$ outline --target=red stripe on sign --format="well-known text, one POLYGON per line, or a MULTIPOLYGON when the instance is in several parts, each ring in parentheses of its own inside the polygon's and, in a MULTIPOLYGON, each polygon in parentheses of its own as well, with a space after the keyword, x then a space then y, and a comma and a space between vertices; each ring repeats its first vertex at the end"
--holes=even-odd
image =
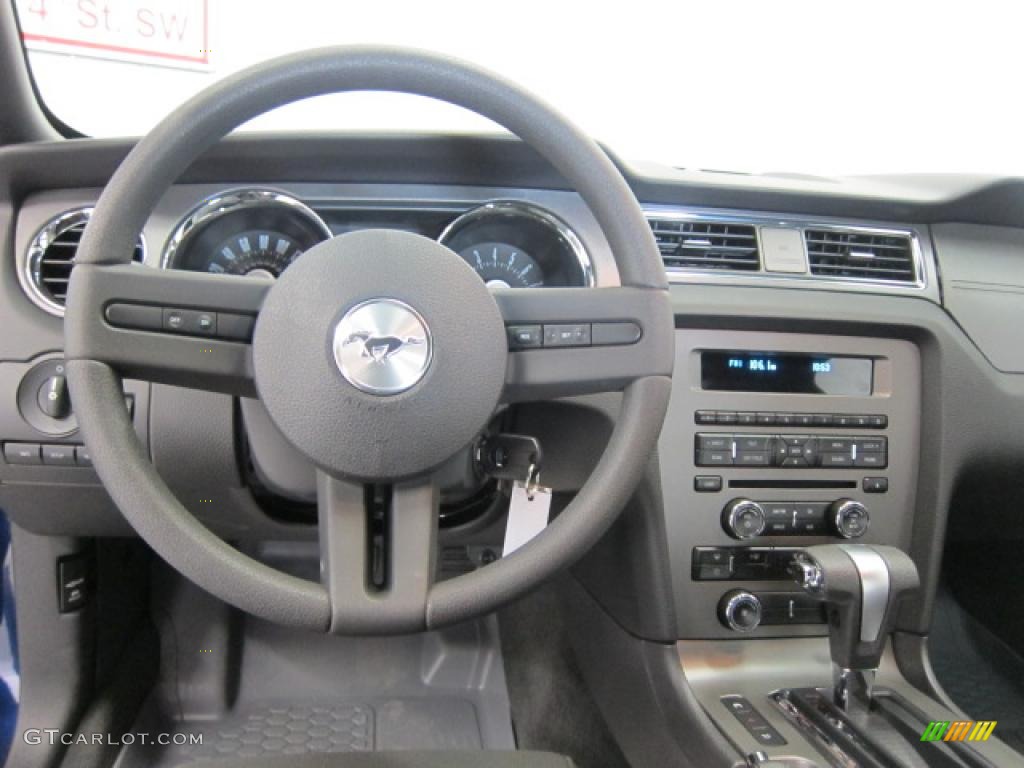
MULTIPOLYGON (((210 54, 204 51, 203 56, 189 56, 179 53, 169 53, 141 48, 133 48, 123 45, 107 45, 103 43, 91 43, 84 40, 74 40, 70 38, 54 37, 47 35, 37 35, 30 32, 22 32, 22 40, 33 40, 39 43, 51 43, 57 45, 71 45, 81 48, 88 48, 92 50, 108 50, 117 53, 130 53, 137 56, 150 56, 154 58, 167 58, 177 61, 189 61, 203 65, 210 63, 210 54)), ((206 19, 203 18, 203 42, 206 46, 206 19)))

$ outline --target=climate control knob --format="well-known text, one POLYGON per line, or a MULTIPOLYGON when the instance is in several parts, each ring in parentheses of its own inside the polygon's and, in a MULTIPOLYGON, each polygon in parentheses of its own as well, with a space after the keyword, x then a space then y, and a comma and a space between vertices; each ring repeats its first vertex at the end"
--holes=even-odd
POLYGON ((847 539, 860 538, 867 530, 870 522, 870 518, 867 508, 859 502, 849 499, 839 499, 830 506, 827 518, 833 533, 838 536, 847 539))
POLYGON ((738 539, 749 539, 754 538, 762 534, 766 525, 766 517, 763 507, 755 501, 740 498, 732 501, 723 509, 722 522, 724 530, 731 536, 738 539))
POLYGON ((734 631, 746 633, 754 630, 759 626, 762 614, 762 608, 760 599, 752 593, 742 590, 734 590, 724 594, 718 605, 719 619, 726 627, 734 631))

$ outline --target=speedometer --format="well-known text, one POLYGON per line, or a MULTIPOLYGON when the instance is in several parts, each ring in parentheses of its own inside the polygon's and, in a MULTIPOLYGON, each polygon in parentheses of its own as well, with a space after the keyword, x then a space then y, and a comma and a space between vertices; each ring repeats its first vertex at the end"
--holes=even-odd
POLYGON ((536 261, 522 249, 505 243, 486 242, 466 248, 460 254, 475 270, 489 287, 509 288, 514 287, 540 287, 544 285, 544 275, 536 261))
POLYGON ((165 249, 163 263, 164 267, 231 275, 276 278, 307 249, 332 236, 330 229, 316 213, 302 202, 283 193, 267 189, 243 189, 223 193, 207 200, 190 213, 179 225, 165 249))
POLYGON ((554 286, 589 286, 593 284, 593 275, 589 256, 580 239, 564 221, 539 206, 519 201, 498 201, 479 206, 454 219, 441 234, 439 241, 459 254, 480 276, 490 288, 534 288, 554 286))

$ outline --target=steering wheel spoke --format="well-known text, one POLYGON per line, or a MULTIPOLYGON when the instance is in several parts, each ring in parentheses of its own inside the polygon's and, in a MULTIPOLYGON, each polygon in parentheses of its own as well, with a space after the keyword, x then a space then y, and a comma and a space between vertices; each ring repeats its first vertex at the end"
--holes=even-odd
POLYGON ((561 288, 520 289, 496 292, 495 297, 505 322, 510 349, 503 400, 509 403, 624 389, 631 381, 648 376, 669 376, 674 342, 670 300, 666 291, 634 287, 593 289, 561 288))
POLYGON ((107 363, 125 377, 246 396, 255 396, 252 368, 251 336, 255 318, 272 283, 263 280, 179 271, 158 270, 132 265, 81 264, 76 267, 69 297, 66 326, 66 356, 70 359, 90 359, 107 363))
POLYGON ((428 597, 435 575, 440 497, 438 486, 429 478, 387 486, 364 486, 319 472, 317 481, 322 578, 330 596, 331 610, 330 631, 356 634, 406 633, 425 630, 428 597))

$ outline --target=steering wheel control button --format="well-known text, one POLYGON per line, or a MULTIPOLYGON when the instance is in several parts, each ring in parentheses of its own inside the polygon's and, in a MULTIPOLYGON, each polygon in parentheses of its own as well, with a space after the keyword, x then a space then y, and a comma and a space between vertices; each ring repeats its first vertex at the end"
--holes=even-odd
POLYGON ((638 324, 631 322, 608 322, 604 323, 593 323, 591 327, 591 341, 594 346, 619 345, 628 345, 637 343, 642 335, 642 330, 638 324))
POLYGON ((163 326, 163 312, 162 308, 155 306, 116 303, 107 306, 105 310, 105 317, 110 324, 118 327, 141 330, 161 330, 163 326))
POLYGON ((24 443, 5 443, 3 449, 5 462, 11 465, 17 465, 36 466, 42 464, 41 453, 41 449, 39 444, 24 443))
POLYGON ((41 452, 42 460, 44 465, 59 466, 75 466, 74 446, 70 445, 41 445, 41 452))
POLYGON ((766 525, 765 511, 760 504, 748 499, 735 499, 727 505, 723 511, 722 524, 725 531, 734 538, 741 539, 750 539, 759 536, 764 532, 766 525))
POLYGON ((255 327, 255 317, 248 315, 225 313, 217 313, 217 320, 216 333, 217 337, 225 340, 250 341, 255 327))
POLYGON ((345 380, 361 391, 371 394, 385 396, 405 392, 420 382, 431 362, 433 343, 427 324, 417 311, 407 304, 398 300, 383 298, 365 301, 347 311, 335 328, 332 347, 337 366, 345 380))
POLYGON ((211 312, 183 309, 163 308, 163 329, 168 332, 199 336, 215 336, 217 332, 217 314, 211 312))
POLYGON ((509 326, 507 330, 509 345, 510 349, 524 349, 540 347, 543 345, 543 327, 540 325, 520 325, 516 326, 509 326))
POLYGON ((556 324, 543 326, 543 347, 570 347, 591 346, 591 338, 592 328, 590 324, 556 324))

